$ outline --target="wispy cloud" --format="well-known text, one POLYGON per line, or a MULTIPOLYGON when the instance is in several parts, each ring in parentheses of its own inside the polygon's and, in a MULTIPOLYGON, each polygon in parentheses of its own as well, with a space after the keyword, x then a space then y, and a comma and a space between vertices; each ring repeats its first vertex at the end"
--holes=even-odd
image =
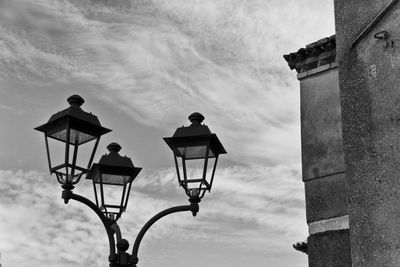
POLYGON ((313 1, 305 1, 300 5, 290 1, 283 3, 276 1, 224 1, 216 3, 212 1, 156 1, 152 2, 134 1, 122 1, 115 5, 105 1, 41 1, 35 2, 15 1, 1 3, 3 11, 0 50, 0 69, 4 78, 23 79, 33 81, 70 80, 95 84, 101 91, 98 97, 129 114, 137 121, 160 128, 175 127, 177 116, 195 111, 203 112, 214 131, 220 133, 231 152, 231 159, 238 161, 251 157, 254 162, 270 164, 299 161, 299 94, 294 76, 287 67, 281 55, 304 45, 299 43, 309 28, 314 30, 309 34, 310 42, 330 33, 315 30, 317 20, 320 28, 323 15, 316 9, 327 3, 317 4, 313 1), (301 15, 308 12, 309 16, 305 17, 301 15), (298 30, 299 23, 304 31, 298 30))
MULTIPOLYGON (((290 244, 305 237, 305 227, 299 228, 304 219, 304 205, 302 199, 302 190, 294 183, 299 182, 297 168, 292 166, 281 166, 269 168, 259 166, 250 170, 240 167, 223 168, 218 172, 212 197, 206 195, 202 203, 199 215, 193 220, 189 214, 177 214, 161 220, 143 242, 150 242, 154 239, 161 241, 165 239, 187 242, 197 241, 205 244, 210 243, 256 251, 268 247, 270 252, 286 251, 289 255, 292 251, 290 244), (271 247, 271 239, 280 241, 275 241, 271 247)), ((33 171, 25 173, 21 171, 0 171, 0 210, 3 215, 0 224, 2 261, 5 265, 32 266, 44 266, 44 262, 51 266, 63 266, 69 262, 71 266, 96 266, 91 263, 97 258, 103 258, 108 252, 106 235, 98 218, 86 207, 73 201, 66 206, 60 197, 61 189, 54 178, 33 171), (20 261, 21 254, 29 258, 29 261, 20 261)), ((157 212, 174 205, 185 205, 186 197, 177 185, 173 169, 155 171, 142 174, 135 183, 128 209, 121 219, 120 223, 124 236, 132 242, 140 227, 157 212), (163 190, 169 193, 163 195, 163 190)), ((83 181, 77 187, 76 191, 92 199, 93 194, 89 182, 83 181)))

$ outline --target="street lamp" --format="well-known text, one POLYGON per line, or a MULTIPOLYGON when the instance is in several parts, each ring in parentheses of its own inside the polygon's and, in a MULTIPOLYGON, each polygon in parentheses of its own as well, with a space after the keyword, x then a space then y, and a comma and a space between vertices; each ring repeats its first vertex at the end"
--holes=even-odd
POLYGON ((184 188, 185 192, 189 197, 190 205, 177 206, 166 209, 153 216, 142 228, 136 238, 130 255, 127 251, 130 243, 122 237, 117 221, 126 209, 132 183, 141 170, 133 165, 132 160, 128 157, 120 155, 121 146, 116 143, 112 143, 107 146, 109 153, 102 156, 99 162, 91 165, 101 135, 111 131, 101 126, 96 116, 84 111, 79 107, 85 102, 79 95, 72 95, 68 100, 70 107, 53 115, 47 123, 34 129, 44 132, 50 173, 55 173, 63 188, 62 197, 66 204, 72 199, 86 205, 96 213, 102 222, 108 235, 110 253, 109 257, 110 267, 135 267, 138 262, 138 254, 140 243, 148 229, 157 221, 167 215, 178 212, 191 211, 194 217, 200 209, 198 204, 206 192, 211 190, 219 154, 227 154, 216 135, 212 133, 207 126, 201 124, 204 118, 200 113, 194 113, 189 116, 191 126, 178 128, 172 137, 163 138, 173 151, 179 185, 184 188), (84 174, 88 174, 86 178, 92 180, 96 203, 80 195, 73 193, 74 186, 84 174), (49 140, 54 140, 58 143, 64 144, 63 163, 54 164, 52 158, 57 152, 50 152, 49 140), (79 147, 94 140, 94 144, 87 156, 88 165, 77 164, 79 147), (115 203, 108 199, 111 195, 107 193, 109 189, 120 189, 121 199, 115 203), (201 161, 200 171, 188 168, 189 163, 201 161), (179 166, 178 157, 182 163, 182 167, 179 166), (200 176, 192 177, 200 172, 200 176))
POLYGON ((71 186, 79 182, 82 175, 88 172, 98 145, 101 135, 106 134, 112 130, 102 127, 97 117, 91 113, 85 112, 80 108, 84 101, 79 95, 72 95, 67 100, 71 106, 51 116, 48 122, 34 129, 44 133, 49 169, 51 174, 55 173, 58 181, 66 186, 71 186), (83 146, 89 149, 90 157, 78 163, 78 148, 83 146), (61 145, 65 146, 64 156, 54 160, 54 156, 58 153, 57 149, 61 145), (55 141, 50 145, 50 141, 55 141))
POLYGON ((206 191, 210 192, 212 185, 219 154, 227 154, 221 143, 215 134, 211 133, 210 129, 205 125, 201 124, 205 117, 201 114, 196 112, 187 117, 191 121, 191 125, 187 127, 183 126, 177 129, 172 137, 164 138, 165 141, 169 146, 173 152, 179 185, 183 187, 187 195, 191 198, 197 198, 200 200, 204 195, 206 191), (199 173, 189 173, 187 166, 189 162, 193 162, 194 161, 199 161, 201 169, 199 173), (181 158, 182 165, 180 167, 178 158, 181 158), (213 159, 213 164, 208 163, 213 159))
POLYGON ((133 181, 142 169, 133 166, 132 160, 128 157, 121 157, 118 152, 120 151, 121 147, 118 143, 110 143, 107 147, 110 153, 102 156, 99 163, 94 163, 87 176, 86 179, 92 179, 97 206, 111 222, 117 221, 125 210, 128 202, 131 186, 133 181), (118 203, 108 204, 111 202, 105 198, 108 189, 109 194, 114 192, 111 190, 116 188, 120 188, 121 199, 118 203))

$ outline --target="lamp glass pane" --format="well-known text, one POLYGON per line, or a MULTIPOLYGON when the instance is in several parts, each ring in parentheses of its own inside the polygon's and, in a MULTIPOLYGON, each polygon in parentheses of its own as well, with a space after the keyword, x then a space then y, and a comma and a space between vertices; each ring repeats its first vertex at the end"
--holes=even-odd
POLYGON ((186 174, 186 189, 190 190, 195 188, 202 190, 211 189, 212 177, 213 170, 216 158, 209 158, 207 162, 207 166, 205 166, 206 159, 199 159, 185 160, 186 174))
MULTIPOLYGON (((131 180, 131 176, 123 175, 104 174, 102 174, 102 180, 104 184, 119 185, 123 186, 124 185, 131 180)), ((100 182, 99 178, 96 178, 95 183, 99 183, 100 182)))
POLYGON ((205 159, 186 159, 185 162, 187 179, 189 180, 194 179, 202 179, 203 173, 205 159))
POLYGON ((122 213, 124 210, 124 206, 126 202, 127 196, 127 190, 128 186, 122 186, 106 184, 103 183, 104 202, 101 208, 103 212, 107 213, 108 214, 115 214, 122 213), (121 203, 122 200, 122 205, 121 203))
POLYGON ((122 194, 123 192, 123 187, 119 186, 112 185, 108 184, 103 184, 104 200, 104 204, 109 205, 115 205, 120 206, 122 194))
POLYGON ((70 149, 69 154, 70 152, 69 159, 69 163, 85 169, 89 169, 90 168, 89 163, 91 166, 91 162, 89 162, 94 151, 97 139, 93 139, 88 142, 78 145, 70 145, 70 149), (76 158, 75 163, 73 162, 74 158, 74 154, 76 149, 77 149, 76 154, 76 158))
POLYGON ((190 160, 185 160, 186 180, 186 188, 189 189, 198 188, 200 189, 206 186, 204 182, 205 178, 203 175, 205 160, 206 159, 192 159, 190 160))
POLYGON ((66 147, 65 143, 55 139, 49 138, 47 138, 48 145, 49 151, 50 162, 51 168, 65 164, 65 147, 66 147))
POLYGON ((187 188, 188 190, 195 189, 207 189, 207 188, 206 184, 202 181, 197 179, 190 179, 192 180, 188 180, 187 188))
MULTIPOLYGON (((96 139, 96 137, 92 135, 90 135, 74 129, 71 129, 70 136, 70 143, 75 145, 79 144, 78 145, 91 140, 96 139)), ((50 135, 53 138, 57 139, 61 141, 66 142, 67 129, 63 129, 63 130, 56 132, 50 135)))
POLYGON ((209 158, 208 161, 206 172, 206 176, 205 176, 208 183, 210 183, 211 179, 214 166, 216 158, 209 158))
POLYGON ((178 182, 181 187, 181 183, 183 180, 184 179, 183 174, 182 159, 178 157, 178 156, 174 154, 175 165, 177 174, 178 182))
MULTIPOLYGON (((67 143, 65 143, 65 140, 51 138, 47 138, 49 148, 50 162, 50 171, 57 173, 57 177, 60 183, 66 183, 64 182, 74 183, 78 181, 84 173, 88 172, 88 166, 96 143, 96 139, 90 141, 79 145, 79 141, 76 145, 68 144, 68 159, 66 156, 67 143)), ((74 138, 79 138, 77 134, 74 138)))
POLYGON ((95 193, 96 203, 101 210, 103 211, 102 207, 103 205, 103 200, 101 192, 101 188, 99 183, 93 183, 93 185, 95 193))
MULTIPOLYGON (((187 169, 187 180, 181 185, 185 188, 186 194, 190 197, 192 197, 196 195, 198 196, 203 194, 203 191, 208 190, 207 185, 202 177, 203 169, 198 168, 190 172, 190 169, 187 169)), ((197 160, 200 161, 204 161, 202 160, 197 160)))
MULTIPOLYGON (((207 145, 196 145, 198 146, 193 146, 177 147, 177 149, 180 153, 185 159, 195 159, 204 158, 206 157, 207 145)), ((215 157, 215 156, 211 149, 210 148, 209 157, 215 157)))

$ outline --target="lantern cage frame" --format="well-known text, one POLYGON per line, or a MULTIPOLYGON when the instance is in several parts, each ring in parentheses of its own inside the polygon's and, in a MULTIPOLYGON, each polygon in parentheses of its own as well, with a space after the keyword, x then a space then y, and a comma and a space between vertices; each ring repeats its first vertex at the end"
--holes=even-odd
POLYGON ((111 130, 101 126, 97 116, 82 110, 81 106, 85 101, 78 95, 72 95, 67 100, 71 106, 51 116, 48 122, 34 129, 44 133, 49 170, 51 174, 55 173, 59 183, 72 185, 78 183, 82 176, 88 172, 91 165, 98 146, 99 141, 101 136, 111 131, 111 130), (65 143, 65 151, 64 162, 58 165, 53 166, 51 155, 51 149, 49 145, 49 138, 65 143), (77 155, 80 146, 94 140, 94 145, 91 150, 89 160, 87 166, 77 166, 77 155), (73 150, 72 161, 70 158, 70 152, 73 150))
POLYGON ((92 180, 95 197, 97 206, 110 221, 115 222, 120 218, 122 214, 126 209, 130 194, 132 183, 142 169, 134 166, 132 160, 126 156, 123 157, 118 153, 122 147, 116 143, 112 143, 107 146, 109 153, 102 156, 99 162, 94 164, 86 177, 86 179, 92 180), (105 197, 105 186, 110 187, 122 186, 122 193, 121 200, 119 205, 109 204, 105 197))
POLYGON ((192 124, 187 127, 183 126, 177 129, 172 137, 163 138, 173 152, 175 166, 179 185, 183 188, 188 197, 195 197, 201 199, 203 198, 206 191, 210 192, 213 184, 216 168, 218 161, 219 155, 227 153, 216 134, 212 133, 207 125, 201 124, 204 119, 203 115, 197 112, 195 112, 188 117, 192 124), (204 160, 201 172, 202 174, 200 178, 195 178, 189 177, 189 173, 187 167, 189 161, 197 161, 204 160), (214 162, 210 172, 208 171, 210 167, 210 159, 214 159, 214 162), (180 167, 179 161, 181 161, 181 165, 180 167))

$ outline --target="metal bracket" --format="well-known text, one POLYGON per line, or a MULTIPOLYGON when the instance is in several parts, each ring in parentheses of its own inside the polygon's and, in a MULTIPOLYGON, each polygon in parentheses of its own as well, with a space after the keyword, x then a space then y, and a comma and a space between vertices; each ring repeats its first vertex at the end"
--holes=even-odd
POLYGON ((351 45, 350 48, 351 49, 359 43, 373 28, 384 16, 398 1, 399 0, 392 0, 387 4, 367 26, 356 38, 351 45))
MULTIPOLYGON (((374 33, 374 38, 380 40, 384 40, 385 42, 385 46, 384 46, 385 48, 389 46, 389 35, 387 31, 381 31, 379 32, 375 34, 374 33)), ((393 44, 393 40, 392 43, 393 44)), ((393 47, 393 45, 391 46, 393 47)))

